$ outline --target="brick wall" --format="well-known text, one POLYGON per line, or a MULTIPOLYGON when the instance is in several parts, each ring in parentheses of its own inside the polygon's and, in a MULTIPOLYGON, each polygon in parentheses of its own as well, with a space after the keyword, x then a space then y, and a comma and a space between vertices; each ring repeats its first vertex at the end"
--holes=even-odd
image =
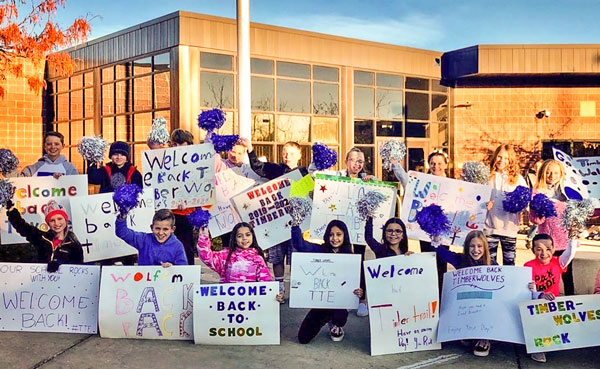
POLYGON ((489 164, 489 157, 500 143, 516 144, 521 151, 521 165, 526 166, 533 153, 541 153, 542 140, 560 139, 577 140, 600 140, 600 88, 520 88, 454 88, 453 128, 451 135, 454 141, 454 159, 456 168, 460 168, 465 161, 482 160, 489 164), (551 116, 540 119, 536 118, 536 113, 542 110, 550 110, 551 116), (582 110, 582 101, 585 108, 595 104, 595 109, 591 109, 593 116, 582 116, 590 111, 582 110))
MULTIPOLYGON (((4 99, 0 100, 0 147, 10 149, 20 160, 21 164, 21 168, 34 162, 43 154, 42 145, 43 126, 42 115, 42 95, 31 91, 25 79, 8 76, 7 80, 3 85, 6 93, 4 99)), ((24 66, 24 74, 31 74, 34 70, 31 65, 24 66)), ((43 68, 38 68, 37 72, 43 74, 43 68)))

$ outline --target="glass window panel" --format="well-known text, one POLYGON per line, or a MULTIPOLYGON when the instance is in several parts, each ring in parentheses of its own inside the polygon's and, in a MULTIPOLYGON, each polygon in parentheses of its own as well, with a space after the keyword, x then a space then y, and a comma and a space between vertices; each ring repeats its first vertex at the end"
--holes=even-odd
POLYGON ((336 82, 339 80, 338 73, 338 68, 319 66, 313 66, 313 79, 316 80, 336 82))
POLYGON ((281 142, 294 141, 300 143, 310 142, 310 117, 306 116, 298 116, 278 115, 276 141, 281 142))
POLYGON ((252 128, 251 135, 252 141, 274 141, 274 116, 271 114, 252 114, 252 128))
POLYGON ((153 75, 154 81, 154 89, 155 109, 170 108, 170 89, 171 85, 170 80, 170 72, 165 72, 153 75))
POLYGON ((338 144, 338 133, 339 125, 338 118, 318 117, 313 117, 313 136, 312 141, 316 141, 325 143, 329 143, 338 144))
POLYGON ((271 78, 255 77, 251 77, 251 106, 252 110, 267 111, 272 111, 273 109, 274 92, 273 79, 271 78))
POLYGON ((167 51, 167 53, 156 55, 154 57, 154 71, 166 71, 170 70, 170 55, 167 51))
POLYGON ((71 113, 71 119, 78 119, 83 118, 83 111, 84 107, 83 102, 83 90, 79 90, 71 92, 71 101, 70 105, 71 113))
POLYGON ((374 156, 373 151, 374 153, 373 147, 361 147, 363 146, 359 147, 364 154, 365 158, 365 162, 364 167, 367 173, 369 174, 373 174, 374 162, 374 156))
POLYGON ((126 62, 126 63, 115 65, 116 73, 115 79, 120 79, 124 78, 131 77, 131 62, 126 62))
POLYGON ((273 61, 269 60, 253 58, 251 60, 251 73, 264 74, 269 75, 273 75, 273 61))
POLYGON ((85 120, 84 125, 84 136, 89 136, 96 135, 94 124, 94 121, 92 120, 85 120))
POLYGON ((150 57, 140 59, 136 60, 133 61, 134 75, 138 75, 150 73, 152 72, 152 58, 150 57))
POLYGON ((84 117, 89 118, 93 118, 94 112, 94 93, 92 88, 88 88, 84 90, 84 117))
POLYGON ((93 72, 88 72, 84 74, 84 87, 92 87, 94 82, 93 77, 93 72))
POLYGON ((152 108, 152 75, 148 75, 143 77, 138 77, 134 79, 133 107, 134 111, 151 110, 152 108))
POLYGON ((234 112, 230 111, 226 111, 225 114, 226 119, 225 122, 222 127, 218 130, 218 134, 225 135, 225 134, 229 135, 234 134, 235 119, 235 115, 234 112))
POLYGON ((301 113, 309 114, 311 110, 310 107, 310 83, 306 82, 283 80, 277 80, 277 111, 301 113))
POLYGON ((204 52, 201 52, 201 67, 203 68, 224 70, 231 71, 233 68, 233 57, 230 55, 217 54, 204 52))
POLYGON ((360 117, 370 117, 374 116, 374 89, 370 88, 360 87, 355 87, 354 92, 354 115, 360 117))
POLYGON ((114 66, 112 66, 102 69, 101 75, 101 79, 103 83, 105 82, 109 82, 113 80, 114 80, 114 66))
POLYGON ((393 90, 377 89, 376 110, 378 118, 403 118, 403 105, 402 96, 403 92, 399 90, 393 90))
POLYGON ((277 62, 277 75, 291 77, 309 79, 310 77, 310 66, 305 64, 292 63, 288 62, 277 62))
POLYGON ((69 78, 64 78, 57 81, 57 83, 58 87, 57 92, 65 92, 69 90, 69 78))
POLYGON ((441 92, 446 92, 448 91, 448 87, 444 86, 439 83, 442 81, 435 79, 433 79, 432 81, 431 79, 432 91, 441 92))
POLYGON ((201 105, 206 107, 217 108, 217 107, 224 108, 232 108, 234 99, 233 88, 233 75, 209 72, 201 72, 201 105))
MULTIPOLYGON (((152 125, 153 118, 152 117, 152 112, 137 114, 133 115, 134 123, 134 141, 139 142, 139 141, 146 142, 148 138, 152 125)), ((157 116, 162 116, 161 114, 157 114, 157 116)))
POLYGON ((374 73, 370 72, 362 71, 354 71, 354 84, 367 85, 373 85, 373 83, 374 73))
POLYGON ((376 78, 378 87, 383 87, 402 88, 403 77, 398 75, 394 75, 381 73, 377 73, 376 78))
MULTIPOLYGON (((71 144, 76 146, 84 135, 83 132, 83 121, 76 120, 71 122, 71 144)), ((78 157, 81 158, 81 155, 77 154, 78 157)), ((73 159, 73 157, 70 158, 73 159)))
POLYGON ((132 84, 132 80, 123 80, 125 81, 115 82, 115 111, 117 114, 131 111, 131 104, 132 106, 131 98, 132 84))
POLYGON ((138 144, 134 144, 133 147, 133 162, 135 166, 139 169, 142 168, 142 164, 143 152, 149 150, 148 145, 144 143, 140 143, 138 144))
POLYGON ((131 141, 131 125, 132 115, 122 115, 116 117, 116 136, 115 140, 128 142, 131 141))
POLYGON ((114 84, 108 84, 102 86, 102 115, 114 114, 115 110, 114 105, 114 84))
POLYGON ((429 105, 429 95, 427 94, 410 92, 406 92, 406 116, 408 119, 427 120, 429 119, 429 114, 430 110, 429 105))
POLYGON ((430 115, 432 120, 442 122, 448 122, 448 96, 446 95, 432 94, 432 102, 431 113, 430 115))
POLYGON ((58 101, 56 111, 57 121, 66 120, 70 119, 69 118, 69 93, 66 93, 58 95, 58 101))
POLYGON ((313 114, 322 115, 339 115, 339 109, 338 84, 327 84, 314 82, 313 87, 313 114))
POLYGON ((416 171, 425 172, 425 153, 423 148, 408 148, 408 165, 409 169, 407 170, 412 170, 416 171))
POLYGON ((106 139, 109 143, 111 143, 115 141, 115 137, 114 133, 115 125, 114 126, 115 119, 114 117, 111 117, 107 118, 103 118, 102 121, 102 137, 106 139))
POLYGON ((423 90, 428 91, 429 89, 429 79, 420 78, 412 77, 406 77, 406 89, 423 90))
POLYGON ((64 136, 64 141, 65 145, 69 145, 71 144, 70 137, 70 125, 67 121, 66 123, 58 124, 56 126, 56 130, 64 136))
POLYGON ((448 124, 444 123, 439 123, 433 122, 428 125, 428 131, 429 131, 427 135, 430 139, 430 145, 434 147, 438 147, 447 146, 448 136, 448 124))
POLYGON ((257 144, 258 145, 253 145, 254 150, 259 160, 263 159, 262 158, 266 159, 266 161, 270 162, 274 162, 275 158, 273 149, 273 145, 269 145, 257 144))
POLYGON ((75 167, 78 171, 80 173, 84 173, 85 168, 84 167, 84 161, 82 157, 79 153, 76 146, 75 146, 68 149, 69 154, 69 158, 68 159, 75 167))
POLYGON ((373 120, 354 120, 354 144, 371 144, 374 142, 373 131, 373 120))
POLYGON ((71 85, 70 90, 82 88, 83 84, 83 74, 79 74, 77 75, 73 75, 71 78, 71 85))
POLYGON ((418 137, 423 138, 427 137, 427 129, 428 123, 414 122, 407 122, 406 127, 406 136, 409 137, 418 137))
POLYGON ((377 136, 398 137, 403 137, 403 122, 399 121, 377 121, 377 136))

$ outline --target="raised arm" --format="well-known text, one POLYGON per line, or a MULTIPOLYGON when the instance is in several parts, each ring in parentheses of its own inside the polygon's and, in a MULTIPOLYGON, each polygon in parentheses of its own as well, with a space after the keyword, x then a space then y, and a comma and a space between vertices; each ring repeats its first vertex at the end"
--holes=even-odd
POLYGON ((143 239, 145 235, 144 233, 134 231, 128 228, 126 218, 122 218, 121 216, 117 216, 115 223, 115 235, 124 241, 129 245, 139 250, 142 248, 144 244, 143 239))
POLYGON ((405 190, 408 182, 409 177, 406 171, 400 164, 395 162, 396 163, 392 163, 392 169, 397 179, 399 180, 405 190))
POLYGON ((291 232, 291 244, 294 250, 300 252, 322 252, 322 246, 312 243, 305 241, 303 237, 301 229, 297 226, 293 226, 291 232))
POLYGON ((453 252, 442 246, 440 242, 432 241, 431 245, 436 248, 436 255, 443 261, 452 264, 455 268, 459 267, 462 259, 462 255, 458 253, 453 252))
POLYGON ((226 259, 226 252, 228 251, 214 252, 211 248, 211 241, 209 236, 206 230, 200 230, 197 246, 198 254, 199 258, 210 268, 222 276, 224 272, 224 267, 226 259))
POLYGON ((41 239, 42 231, 26 222, 22 217, 18 209, 12 206, 7 212, 7 216, 10 223, 19 234, 27 239, 31 243, 37 243, 34 241, 41 239))
POLYGON ((373 218, 369 216, 366 221, 364 234, 365 240, 377 257, 384 251, 385 246, 373 238, 373 218))
POLYGON ((106 175, 106 170, 102 167, 98 168, 97 164, 93 163, 88 166, 87 171, 88 181, 90 184, 94 184, 96 185, 101 184, 106 175))
POLYGON ((566 268, 569 264, 574 258, 577 250, 579 246, 579 240, 575 239, 569 239, 568 241, 566 250, 559 256, 559 261, 562 268, 566 268))

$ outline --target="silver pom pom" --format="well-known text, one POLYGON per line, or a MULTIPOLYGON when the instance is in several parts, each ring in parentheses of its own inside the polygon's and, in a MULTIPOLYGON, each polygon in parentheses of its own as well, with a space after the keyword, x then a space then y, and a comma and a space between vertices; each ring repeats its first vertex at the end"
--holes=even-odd
POLYGON ((91 163, 101 164, 104 159, 104 155, 108 146, 108 142, 104 139, 100 137, 83 137, 78 145, 78 151, 82 156, 85 160, 91 163))
POLYGON ((388 170, 392 170, 392 161, 396 162, 400 161, 405 157, 406 153, 406 146, 403 142, 394 139, 384 142, 381 146, 379 151, 382 161, 382 165, 384 169, 388 170))
POLYGON ((575 238, 586 229, 586 223, 589 217, 593 215, 595 209, 594 204, 591 200, 585 199, 581 201, 571 200, 567 201, 566 209, 563 215, 563 227, 568 230, 569 238, 575 238))
POLYGON ((361 220, 366 220, 368 216, 373 216, 375 211, 383 202, 387 200, 388 196, 375 191, 371 191, 366 193, 364 197, 357 201, 357 206, 359 215, 361 220))
POLYGON ((165 118, 161 117, 158 117, 153 120, 151 130, 149 134, 148 141, 163 145, 168 143, 170 138, 167 127, 167 122, 165 118))
POLYGON ((0 179, 0 208, 6 205, 7 202, 13 197, 14 187, 9 181, 4 179, 0 179))
POLYGON ((300 226, 306 217, 310 216, 312 209, 312 203, 307 198, 301 197, 293 197, 289 199, 290 207, 290 215, 292 219, 291 223, 293 227, 294 226, 300 226))
POLYGON ((468 182, 482 184, 488 184, 490 175, 490 171, 488 166, 481 162, 474 161, 472 162, 465 162, 462 169, 461 174, 461 180, 468 182))

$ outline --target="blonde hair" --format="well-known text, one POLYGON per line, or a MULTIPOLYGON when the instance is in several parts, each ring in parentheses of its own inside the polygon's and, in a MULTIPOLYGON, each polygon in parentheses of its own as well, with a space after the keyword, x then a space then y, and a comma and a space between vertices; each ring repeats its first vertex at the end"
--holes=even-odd
POLYGON ((520 169, 518 161, 517 155, 512 145, 504 144, 499 146, 498 146, 491 158, 490 167, 490 171, 491 175, 497 174, 496 167, 496 161, 498 156, 501 151, 504 151, 508 153, 508 163, 506 167, 506 171, 509 179, 509 183, 513 185, 517 183, 519 176, 520 169))
POLYGON ((548 170, 551 165, 555 165, 559 167, 560 173, 560 178, 558 182, 559 186, 563 186, 565 177, 565 171, 563 165, 558 161, 553 159, 549 159, 544 161, 537 174, 537 181, 534 189, 547 189, 546 176, 548 170))
POLYGON ((467 265, 464 266, 479 265, 490 265, 491 261, 488 242, 485 234, 481 231, 477 230, 473 230, 466 235, 463 247, 463 263, 467 265), (471 241, 476 238, 481 240, 483 244, 484 248, 484 252, 480 260, 478 261, 473 260, 470 254, 469 250, 471 241))

